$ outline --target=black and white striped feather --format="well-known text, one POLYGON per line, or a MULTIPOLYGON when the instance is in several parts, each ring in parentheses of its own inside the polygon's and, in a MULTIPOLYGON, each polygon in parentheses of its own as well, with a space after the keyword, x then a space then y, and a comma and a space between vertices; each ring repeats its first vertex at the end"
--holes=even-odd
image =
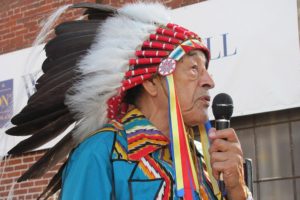
MULTIPOLYGON (((20 113, 13 117, 11 122, 16 126, 8 130, 6 134, 18 136, 31 135, 30 137, 16 145, 8 154, 20 154, 34 149, 46 143, 56 137, 73 124, 74 128, 68 133, 53 147, 49 150, 18 179, 19 182, 34 178, 39 178, 61 161, 65 160, 70 153, 81 141, 90 136, 91 133, 100 128, 107 122, 107 100, 118 93, 124 74, 128 69, 128 60, 135 57, 135 50, 148 38, 150 33, 154 33, 158 26, 165 25, 170 22, 168 9, 159 3, 136 3, 117 9, 110 6, 91 3, 83 3, 70 6, 74 8, 86 8, 87 19, 63 23, 57 26, 55 30, 56 36, 45 45, 45 49, 47 57, 42 66, 43 74, 36 82, 36 93, 30 97, 27 104, 20 113)), ((63 166, 50 182, 41 197, 47 198, 61 188, 61 177, 63 166)))
MULTIPOLYGON (((16 155, 33 150, 47 143, 62 133, 72 124, 76 121, 74 114, 70 111, 65 103, 65 97, 68 90, 73 86, 76 81, 80 80, 82 75, 76 70, 79 60, 86 55, 94 42, 96 35, 101 24, 107 17, 112 16, 117 13, 115 8, 109 6, 90 3, 84 3, 71 6, 73 8, 86 8, 85 16, 86 14, 89 20, 84 20, 65 22, 59 25, 55 29, 56 36, 45 45, 45 51, 47 57, 42 66, 43 75, 36 81, 36 91, 29 99, 27 104, 20 113, 13 117, 11 121, 15 126, 6 131, 7 135, 22 136, 31 135, 30 137, 20 142, 7 153, 9 154, 16 155), (101 16, 100 18, 93 16, 101 16)), ((39 178, 59 162, 64 160, 69 153, 75 148, 79 141, 75 141, 70 132, 41 158, 18 179, 19 182, 34 178, 39 178)), ((61 185, 61 175, 64 164, 59 171, 53 178, 46 189, 41 196, 46 199, 60 189, 61 185)))

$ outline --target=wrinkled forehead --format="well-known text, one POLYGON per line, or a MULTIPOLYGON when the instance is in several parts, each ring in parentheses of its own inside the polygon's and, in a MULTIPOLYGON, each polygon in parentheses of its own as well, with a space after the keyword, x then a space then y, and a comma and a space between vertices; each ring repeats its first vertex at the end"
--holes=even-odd
POLYGON ((199 57, 204 64, 207 70, 208 68, 208 59, 206 55, 207 54, 202 51, 197 49, 196 49, 194 50, 193 50, 185 54, 179 61, 183 61, 184 58, 189 57, 195 57, 195 56, 199 57))

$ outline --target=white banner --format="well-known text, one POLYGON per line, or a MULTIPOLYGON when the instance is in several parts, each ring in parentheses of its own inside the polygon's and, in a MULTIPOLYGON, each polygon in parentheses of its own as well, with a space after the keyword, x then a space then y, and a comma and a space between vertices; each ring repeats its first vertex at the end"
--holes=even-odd
MULTIPOLYGON (((44 44, 35 48, 29 48, 1 55, 0 56, 0 68, 1 72, 0 77, 0 156, 5 155, 7 151, 17 144, 20 141, 25 139, 30 136, 22 137, 14 136, 10 136, 5 134, 5 130, 6 130, 13 125, 10 122, 11 117, 21 111, 21 110, 26 104, 29 96, 35 92, 34 85, 37 79, 41 74, 41 66, 43 62, 46 57, 43 48, 44 44)), ((54 141, 43 146, 39 149, 49 148, 54 144, 61 139, 62 136, 58 136, 54 141)))
POLYGON ((297 0, 253 0, 249 1, 233 0, 210 0, 204 2, 180 8, 173 11, 173 19, 175 23, 182 24, 187 28, 199 34, 208 45, 211 50, 212 58, 209 69, 217 86, 211 92, 213 97, 216 93, 224 92, 230 94, 234 102, 234 116, 246 115, 296 107, 300 107, 300 60, 297 15, 297 0))
MULTIPOLYGON (((211 0, 173 10, 173 21, 199 34, 207 44, 211 51, 212 57, 209 70, 216 83, 216 87, 212 91, 212 96, 221 92, 225 92, 231 95, 234 101, 234 116, 238 116, 296 107, 300 107, 300 60, 297 18, 297 9, 296 0, 254 0, 250 1, 230 0, 211 0)), ((4 132, 10 124, 9 120, 13 114, 19 112, 26 103, 28 97, 34 90, 34 82, 39 74, 41 65, 45 57, 44 53, 37 56, 42 50, 41 45, 31 54, 34 59, 28 58, 31 48, 5 54, 0 56, 0 155, 2 155, 24 138, 7 136, 4 132)), ((52 146, 55 142, 42 147, 43 148, 52 146)))

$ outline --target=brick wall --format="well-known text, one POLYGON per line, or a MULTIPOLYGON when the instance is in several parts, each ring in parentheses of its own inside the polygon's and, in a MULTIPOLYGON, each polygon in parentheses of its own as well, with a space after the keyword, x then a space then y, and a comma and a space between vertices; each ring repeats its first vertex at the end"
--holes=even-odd
MULTIPOLYGON (((63 5, 74 3, 85 2, 95 2, 112 5, 118 7, 127 2, 131 2, 128 0, 118 0, 120 1, 112 0, 33 0, 2 0, 0 8, 0 54, 6 53, 28 47, 30 47, 32 43, 37 35, 40 28, 45 20, 54 10, 63 5)), ((199 2, 204 0, 165 0, 164 3, 168 6, 174 8, 199 2)), ((79 9, 73 10, 71 9, 61 16, 58 22, 59 23, 64 20, 65 21, 73 19, 80 15, 82 11, 78 10, 79 9)))
MULTIPOLYGON (((85 2, 95 2, 95 0, 32 0, 2 0, 0 8, 0 54, 6 53, 31 46, 32 43, 37 35, 40 28, 43 23, 52 12, 60 6, 72 3, 85 2)), ((70 20, 75 18, 80 15, 80 11, 70 10, 68 11, 59 18, 65 20, 70 20)))
MULTIPOLYGON (((37 35, 43 23, 51 13, 59 7, 67 4, 83 2, 95 2, 112 5, 118 7, 127 2, 131 2, 127 0, 48 0, 2 0, 0 8, 0 55, 6 53, 29 47, 30 47, 37 35)), ((9 158, 5 161, 0 161, 0 200, 7 199, 8 193, 19 176, 43 155, 44 151, 37 151, 9 158)), ((40 179, 32 180, 15 184, 13 188, 13 200, 32 199, 36 199, 46 186, 59 167, 60 164, 53 169, 40 179)), ((203 1, 204 0, 165 0, 164 3, 169 7, 175 8, 203 1)), ((76 11, 70 9, 64 14, 60 18, 57 23, 74 19, 81 15, 82 11, 77 9, 76 11)), ((51 198, 52 199, 58 198, 56 196, 51 198)))
MULTIPOLYGON (((47 185, 52 177, 54 175, 61 165, 61 163, 56 166, 50 171, 43 176, 42 178, 30 180, 19 183, 15 183, 18 178, 22 174, 35 162, 43 155, 44 151, 35 151, 37 152, 32 152, 24 154, 21 156, 17 156, 6 158, 0 162, 0 200, 7 199, 9 192, 12 191, 13 200, 36 199, 43 190, 47 185)), ((55 195, 51 200, 55 199, 56 197, 55 195)))

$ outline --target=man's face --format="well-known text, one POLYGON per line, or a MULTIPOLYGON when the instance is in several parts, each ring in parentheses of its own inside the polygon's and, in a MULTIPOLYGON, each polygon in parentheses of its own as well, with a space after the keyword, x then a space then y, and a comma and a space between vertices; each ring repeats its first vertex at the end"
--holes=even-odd
POLYGON ((206 58, 204 54, 199 50, 195 50, 184 56, 181 60, 177 62, 176 68, 174 72, 174 79, 177 96, 179 100, 180 105, 183 118, 185 124, 189 126, 194 126, 207 121, 208 120, 207 111, 210 101, 209 90, 214 87, 214 83, 211 77, 208 73, 205 65, 206 63, 206 58))

